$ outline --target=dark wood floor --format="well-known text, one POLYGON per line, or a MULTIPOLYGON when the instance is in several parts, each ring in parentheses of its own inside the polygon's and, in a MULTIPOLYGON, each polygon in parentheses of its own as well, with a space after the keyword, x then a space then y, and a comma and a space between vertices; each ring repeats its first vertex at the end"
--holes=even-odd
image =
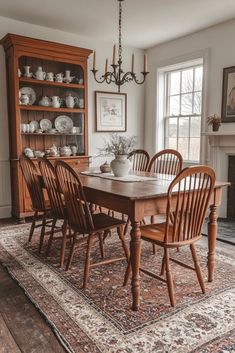
MULTIPOLYGON (((0 353, 65 353, 66 351, 59 342, 51 329, 48 325, 45 320, 26 296, 23 291, 9 275, 5 269, 0 264, 0 353)), ((5 225, 12 224, 12 221, 0 221, 0 228, 5 225)))

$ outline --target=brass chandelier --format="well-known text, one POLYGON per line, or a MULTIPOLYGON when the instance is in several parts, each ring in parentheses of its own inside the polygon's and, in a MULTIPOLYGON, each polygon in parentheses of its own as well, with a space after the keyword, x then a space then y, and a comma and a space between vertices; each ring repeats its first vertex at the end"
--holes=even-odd
POLYGON ((105 73, 99 78, 97 78, 98 74, 98 70, 96 68, 96 51, 94 51, 93 56, 93 69, 91 70, 94 76, 96 82, 101 83, 106 82, 107 84, 114 83, 118 86, 118 92, 120 92, 120 88, 123 84, 128 82, 133 81, 138 84, 144 84, 147 74, 149 73, 147 69, 147 56, 148 55, 144 54, 144 65, 142 73, 141 71, 142 76, 142 80, 138 79, 134 68, 135 64, 135 58, 133 53, 132 56, 132 60, 131 71, 125 72, 123 71, 122 66, 123 61, 122 58, 122 0, 117 0, 119 3, 119 34, 118 55, 118 59, 116 62, 116 45, 113 46, 113 58, 112 63, 110 69, 108 67, 108 59, 106 59, 105 66, 105 73))

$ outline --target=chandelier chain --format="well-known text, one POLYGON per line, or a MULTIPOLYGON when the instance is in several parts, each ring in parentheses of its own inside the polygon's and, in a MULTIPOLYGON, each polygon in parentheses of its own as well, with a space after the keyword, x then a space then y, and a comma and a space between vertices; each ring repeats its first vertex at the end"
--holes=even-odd
POLYGON ((96 53, 94 50, 93 61, 93 67, 92 72, 96 81, 96 82, 100 83, 104 82, 108 84, 115 83, 118 87, 118 92, 120 92, 121 86, 128 82, 132 81, 139 85, 144 84, 146 77, 149 73, 147 69, 147 57, 144 53, 144 67, 142 73, 142 79, 139 79, 136 74, 134 66, 135 61, 134 58, 134 52, 132 55, 131 70, 124 72, 122 68, 122 0, 117 0, 119 3, 119 18, 118 27, 119 31, 118 44, 118 60, 116 60, 116 46, 114 43, 113 50, 113 58, 111 66, 111 70, 108 69, 108 59, 106 59, 105 67, 105 71, 103 75, 98 78, 98 71, 96 68, 96 53))
POLYGON ((122 3, 123 2, 119 1, 119 51, 118 49, 119 57, 119 61, 122 61, 122 3))

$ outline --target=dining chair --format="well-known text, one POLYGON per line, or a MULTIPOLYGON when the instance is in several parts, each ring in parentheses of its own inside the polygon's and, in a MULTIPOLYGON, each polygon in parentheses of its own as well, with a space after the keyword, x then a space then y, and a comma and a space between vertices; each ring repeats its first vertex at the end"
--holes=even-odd
POLYGON ((64 264, 65 252, 67 240, 71 237, 71 233, 68 224, 67 210, 66 209, 62 198, 62 194, 59 185, 55 170, 53 166, 50 161, 45 158, 38 158, 39 163, 39 167, 42 177, 44 185, 47 191, 51 207, 52 227, 51 233, 49 238, 47 247, 46 256, 49 256, 53 239, 59 239, 54 237, 55 233, 62 233, 62 239, 60 255, 60 267, 62 268, 64 264), (56 227, 56 223, 59 221, 62 221, 62 226, 56 227))
MULTIPOLYGON (((132 171, 143 172, 147 171, 148 165, 149 165, 150 157, 147 151, 146 151, 142 149, 136 149, 129 153, 128 158, 131 162, 132 164, 131 169, 132 171)), ((130 223, 130 219, 128 217, 124 230, 124 234, 126 235, 128 228, 128 227, 130 223)), ((145 219, 141 222, 145 223, 145 219)))
POLYGON ((43 188, 40 181, 38 169, 30 158, 22 154, 19 158, 19 162, 24 179, 30 195, 32 205, 31 206, 34 212, 33 218, 29 234, 29 238, 28 241, 31 242, 35 229, 41 227, 41 230, 39 246, 39 253, 41 252, 43 243, 44 237, 46 233, 46 227, 52 226, 52 221, 53 220, 49 219, 51 209, 50 202, 46 201, 43 193, 43 188), (40 219, 40 215, 43 221, 38 224, 37 223, 40 219))
POLYGON ((136 149, 129 153, 128 158, 131 161, 132 165, 131 169, 134 171, 143 171, 143 172, 147 171, 148 165, 149 165, 150 157, 147 151, 146 151, 142 149, 136 149))
MULTIPOLYGON (((183 160, 182 156, 178 151, 171 149, 165 149, 158 152, 151 158, 148 169, 149 172, 162 174, 171 175, 176 175, 182 170, 183 160)), ((151 223, 155 222, 155 215, 151 216, 151 223)), ((156 253, 155 244, 153 244, 153 251, 154 255, 156 253)))
POLYGON ((172 175, 176 175, 180 172, 182 168, 183 160, 182 155, 178 151, 171 149, 164 149, 155 154, 152 158, 149 164, 148 171, 150 172, 164 174, 172 175))
MULTIPOLYGON (((173 279, 172 275, 170 261, 174 262, 179 265, 196 272, 197 278, 203 293, 205 293, 205 287, 199 261, 196 253, 195 244, 201 237, 201 230, 214 186, 215 180, 215 173, 213 169, 207 166, 196 166, 186 168, 179 173, 171 183, 168 189, 167 200, 166 221, 160 224, 151 224, 140 226, 141 238, 144 241, 156 244, 164 249, 164 255, 162 263, 162 268, 160 276, 144 268, 140 268, 140 271, 161 281, 167 283, 168 291, 171 305, 175 307, 175 299, 173 279), (169 250, 189 245, 191 251, 194 267, 170 257, 169 250), (166 280, 161 276, 166 272, 166 280)), ((130 271, 130 262, 129 262, 124 281, 124 286, 127 282, 130 271)))
POLYGON ((92 214, 90 210, 88 202, 87 202, 83 186, 78 176, 72 168, 66 163, 62 161, 57 161, 55 168, 61 190, 63 193, 68 216, 68 224, 73 232, 73 241, 66 268, 68 270, 71 264, 75 250, 76 243, 84 242, 84 238, 87 244, 83 283, 83 288, 86 288, 91 268, 102 265, 111 263, 129 258, 129 251, 125 241, 123 229, 125 222, 103 213, 92 214), (124 251, 125 257, 121 257, 104 260, 104 255, 103 240, 113 228, 116 228, 124 251), (101 253, 103 260, 95 263, 91 263, 91 252, 95 239, 99 241, 101 253), (80 235, 80 239, 76 238, 80 235))

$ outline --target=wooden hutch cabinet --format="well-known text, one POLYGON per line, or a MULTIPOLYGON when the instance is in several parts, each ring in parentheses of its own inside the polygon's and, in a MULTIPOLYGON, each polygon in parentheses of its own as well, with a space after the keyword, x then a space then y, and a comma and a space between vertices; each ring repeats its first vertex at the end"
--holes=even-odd
MULTIPOLYGON (((6 53, 6 59, 8 94, 8 105, 10 140, 10 154, 12 197, 12 216, 20 220, 32 214, 30 198, 19 167, 19 156, 24 152, 25 148, 29 148, 33 151, 47 152, 48 158, 52 163, 57 159, 63 159, 72 166, 78 166, 82 169, 89 165, 88 146, 88 134, 87 67, 87 61, 91 50, 12 34, 7 34, 1 41, 6 53), (67 156, 61 155, 53 156, 48 152, 53 144, 59 149, 65 146, 76 146, 74 154, 67 156), (52 80, 48 77, 40 79, 35 75, 39 67, 45 72, 52 76, 52 80), (66 103, 66 96, 73 96, 75 104, 73 108, 66 103), (59 108, 51 104, 52 96, 62 104, 59 108), (63 75, 69 70, 69 77, 73 77, 72 82, 67 82, 63 75), (55 80, 54 75, 62 72, 63 80, 55 80), (22 100, 22 93, 30 98, 29 102, 22 100), (26 66, 30 66, 28 75, 26 66), (57 127, 54 123, 57 118, 57 127)), ((37 158, 31 159, 37 164, 37 158)))

